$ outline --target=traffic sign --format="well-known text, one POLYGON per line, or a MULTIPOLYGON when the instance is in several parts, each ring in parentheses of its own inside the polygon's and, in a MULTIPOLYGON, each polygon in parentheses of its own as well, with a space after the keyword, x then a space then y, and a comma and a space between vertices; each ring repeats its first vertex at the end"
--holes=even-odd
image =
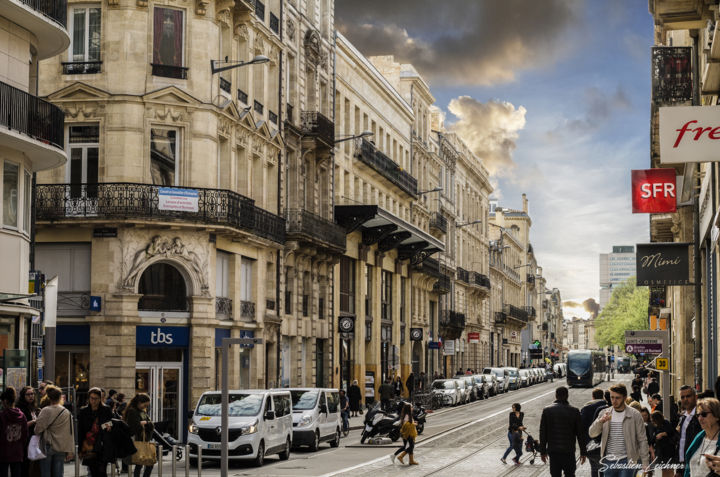
POLYGON ((659 370, 663 370, 667 371, 669 368, 668 358, 657 358, 656 361, 656 369, 659 370))

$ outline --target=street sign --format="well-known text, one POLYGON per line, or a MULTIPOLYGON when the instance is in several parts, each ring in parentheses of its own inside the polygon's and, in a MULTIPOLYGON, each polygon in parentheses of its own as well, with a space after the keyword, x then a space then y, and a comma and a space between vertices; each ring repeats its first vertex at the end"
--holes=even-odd
POLYGON ((625 352, 632 354, 662 354, 662 344, 625 344, 625 352))
POLYGON ((657 358, 656 361, 656 369, 661 370, 663 370, 667 371, 669 368, 668 358, 657 358))
POLYGON ((480 335, 480 333, 478 332, 468 332, 468 342, 471 343, 479 343, 480 335))
POLYGON ((428 344, 428 348, 431 349, 440 349, 440 342, 436 341, 430 341, 428 344))
POLYGON ((444 344, 443 351, 443 355, 447 356, 451 356, 456 354, 455 341, 453 340, 446 340, 444 344))
POLYGON ((89 310, 97 312, 101 311, 101 297, 97 296, 91 296, 90 299, 90 305, 89 310))

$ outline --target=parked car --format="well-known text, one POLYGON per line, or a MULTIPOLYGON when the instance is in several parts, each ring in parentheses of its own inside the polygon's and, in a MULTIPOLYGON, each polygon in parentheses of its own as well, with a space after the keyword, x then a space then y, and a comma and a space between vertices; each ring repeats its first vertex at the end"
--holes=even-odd
POLYGON ((521 387, 525 387, 530 386, 531 382, 530 381, 530 371, 527 369, 521 369, 518 371, 519 375, 520 385, 521 387))
POLYGON ((329 442, 331 447, 338 447, 340 442, 340 436, 342 424, 339 402, 339 394, 337 389, 305 388, 290 388, 293 412, 292 417, 293 424, 292 443, 293 447, 307 446, 313 451, 317 451, 321 442, 329 442))
POLYGON ((439 379, 432 382, 431 387, 431 393, 436 396, 440 396, 442 400, 443 405, 452 406, 457 405, 461 400, 457 381, 453 379, 439 379))
POLYGON ((500 392, 498 383, 497 378, 494 373, 486 373, 484 371, 482 375, 484 380, 488 383, 489 387, 489 391, 491 396, 495 396, 500 392))
POLYGON ((553 366, 553 370, 554 370, 557 377, 560 378, 566 376, 566 363, 557 363, 553 366))
POLYGON ((478 399, 487 399, 491 394, 491 389, 492 383, 486 379, 485 375, 479 374, 477 375, 473 375, 472 378, 475 385, 478 399))
POLYGON ((505 367, 503 368, 508 374, 508 389, 514 390, 519 389, 520 385, 519 381, 518 368, 512 367, 505 367))
POLYGON ((546 375, 545 369, 543 368, 538 367, 537 370, 540 382, 544 382, 547 380, 546 375))
POLYGON ((462 378, 453 378, 457 383, 460 396, 460 400, 459 404, 464 404, 470 402, 470 392, 471 390, 467 388, 465 380, 461 377, 462 378))
MULTIPOLYGON (((293 432, 292 401, 290 392, 286 390, 230 390, 229 395, 229 460, 252 460, 256 466, 262 466, 266 455, 278 454, 281 460, 287 460, 290 454, 293 432)), ((198 465, 198 448, 202 448, 202 458, 208 460, 219 460, 221 455, 221 437, 217 430, 221 425, 221 392, 211 391, 202 394, 192 415, 188 437, 190 465, 198 465)))
POLYGON ((498 383, 498 392, 507 392, 509 388, 509 381, 507 378, 507 372, 505 369, 497 367, 487 368, 483 369, 483 374, 491 373, 495 375, 497 379, 498 383))
POLYGON ((478 394, 477 387, 473 378, 471 375, 458 375, 455 379, 460 379, 464 381, 467 390, 468 398, 469 396, 468 402, 474 401, 478 399, 478 394))

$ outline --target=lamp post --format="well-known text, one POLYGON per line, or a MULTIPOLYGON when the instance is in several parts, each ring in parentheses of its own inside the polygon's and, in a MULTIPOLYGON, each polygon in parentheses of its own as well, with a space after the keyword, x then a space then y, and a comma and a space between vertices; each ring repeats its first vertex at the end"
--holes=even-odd
POLYGON ((363 131, 362 133, 355 135, 351 135, 341 136, 339 137, 334 139, 334 143, 335 145, 339 143, 361 138, 372 136, 374 135, 374 133, 370 131, 363 131))
POLYGON ((270 61, 269 57, 262 55, 256 55, 252 60, 248 61, 229 61, 227 55, 224 60, 210 60, 211 72, 212 75, 224 71, 248 65, 255 64, 260 64, 265 63, 270 61))

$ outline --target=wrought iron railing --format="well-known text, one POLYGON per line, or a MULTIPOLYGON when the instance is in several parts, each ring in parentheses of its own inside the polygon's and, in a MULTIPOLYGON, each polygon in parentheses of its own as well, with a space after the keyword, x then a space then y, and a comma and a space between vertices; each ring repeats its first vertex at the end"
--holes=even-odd
POLYGON ((45 184, 37 186, 36 208, 38 220, 55 220, 89 218, 112 219, 146 219, 181 220, 199 223, 223 225, 246 231, 278 243, 285 243, 285 219, 254 205, 254 200, 228 190, 193 188, 172 188, 181 191, 197 191, 198 197, 197 211, 161 210, 159 194, 160 186, 148 184, 128 183, 100 183, 98 184, 45 184))
POLYGON ((88 61, 84 62, 62 62, 63 74, 69 75, 72 74, 95 74, 101 72, 102 61, 88 61))
POLYGON ((438 280, 433 287, 433 291, 439 293, 447 293, 451 291, 451 281, 450 277, 446 276, 442 276, 438 278, 438 280))
POLYGON ((280 29, 279 18, 276 16, 271 12, 270 14, 269 21, 270 29, 275 33, 279 35, 280 33, 280 29))
POLYGON ((76 292, 60 291, 57 296, 57 316, 72 316, 77 317, 89 314, 90 302, 90 296, 89 292, 76 292))
POLYGON ((469 284, 470 282, 469 276, 469 272, 466 270, 462 268, 458 267, 457 270, 457 279, 464 282, 469 284))
POLYGON ((288 103, 286 105, 286 121, 287 121, 292 124, 294 123, 294 107, 292 104, 288 103))
POLYGON ((238 101, 239 101, 244 104, 248 104, 248 94, 246 93, 240 89, 237 90, 237 95, 238 101))
POLYGON ((443 310, 440 315, 439 325, 445 327, 452 327, 462 329, 464 329, 466 324, 466 317, 464 313, 460 313, 453 310, 443 310))
POLYGON ((329 147, 334 147, 335 137, 335 125, 331 120, 319 112, 315 111, 301 111, 301 127, 304 134, 309 135, 313 135, 319 140, 329 147))
POLYGON ((219 85, 220 89, 226 92, 231 95, 231 82, 228 80, 224 78, 220 77, 219 80, 219 85))
POLYGON ((444 276, 443 275, 440 270, 440 266, 438 260, 433 258, 425 258, 416 268, 421 272, 431 276, 438 277, 444 276))
POLYGON ((361 161, 369 166, 398 187, 413 197, 417 197, 417 180, 386 155, 380 151, 369 141, 363 139, 361 145, 359 153, 359 157, 361 161))
POLYGON ((264 108, 263 104, 256 100, 254 100, 253 107, 256 113, 257 112, 259 114, 263 114, 264 110, 264 108))
POLYGON ((497 324, 502 324, 506 323, 507 319, 507 315, 503 312, 495 312, 494 315, 495 320, 493 321, 497 324))
POLYGON ((529 318, 535 318, 537 315, 536 310, 534 306, 525 306, 525 311, 526 311, 529 318))
POLYGON ((481 287, 490 288, 491 286, 489 277, 483 274, 477 272, 473 272, 471 276, 471 283, 481 287))
POLYGON ((262 1, 258 0, 255 0, 255 15, 264 22, 265 14, 265 5, 262 1))
POLYGON ((276 113, 270 110, 268 110, 268 118, 271 123, 276 124, 278 123, 278 117, 276 113))
POLYGON ((216 315, 223 318, 230 319, 232 318, 232 299, 225 297, 216 297, 216 315))
POLYGON ((247 318, 254 319, 256 315, 256 308, 254 302, 246 301, 240 301, 240 316, 243 318, 247 318))
POLYGON ((528 313, 525 309, 508 304, 504 304, 503 312, 509 317, 523 322, 528 322, 528 313))
POLYGON ((67 23, 67 0, 19 0, 24 4, 61 25, 65 28, 67 23))
POLYGON ((39 141, 46 143, 61 149, 64 149, 64 113, 60 108, 50 103, 28 93, 3 82, 0 82, 0 125, 19 132, 39 141))
POLYGON ((165 65, 161 64, 151 63, 152 69, 152 75, 156 76, 164 77, 187 80, 187 74, 188 68, 186 67, 170 65, 165 65))
POLYGON ((447 233, 447 220, 445 216, 439 212, 434 212, 430 219, 429 226, 438 230, 443 233, 447 233))
POLYGON ((346 234, 344 228, 337 224, 329 220, 303 209, 288 209, 286 222, 287 226, 287 234, 288 238, 299 236, 306 238, 318 243, 326 244, 340 251, 346 250, 346 234))
POLYGON ((272 300, 266 299, 266 310, 273 311, 274 311, 276 307, 276 303, 275 300, 272 300))

